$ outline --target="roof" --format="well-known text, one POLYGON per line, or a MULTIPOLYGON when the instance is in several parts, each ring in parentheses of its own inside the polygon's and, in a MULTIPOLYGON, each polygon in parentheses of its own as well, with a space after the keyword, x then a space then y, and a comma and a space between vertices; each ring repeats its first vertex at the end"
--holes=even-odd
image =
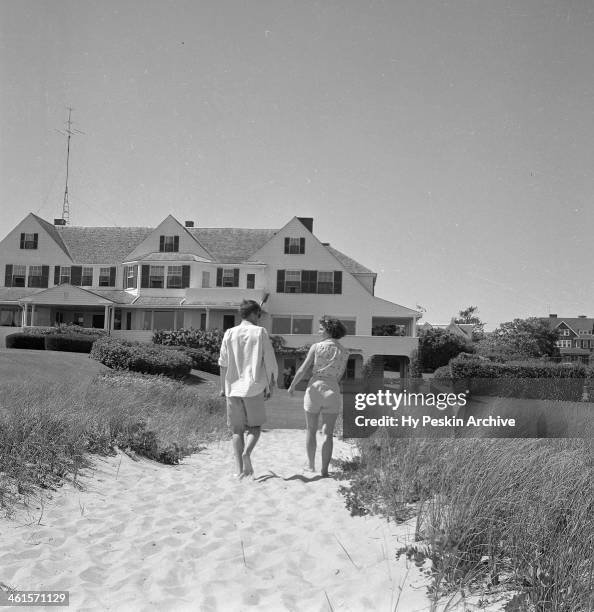
POLYGON ((556 328, 563 322, 575 332, 584 331, 592 332, 594 328, 594 318, 570 317, 543 317, 542 319, 548 322, 551 328, 556 328))
POLYGON ((124 261, 129 253, 152 232, 154 228, 140 227, 92 227, 58 226, 57 232, 65 245, 70 256, 75 263, 84 264, 104 264, 124 261))
POLYGON ((0 302, 10 302, 12 301, 17 302, 21 299, 30 296, 45 290, 38 288, 16 288, 0 287, 0 302))
MULTIPOLYGON (((124 262, 132 251, 153 232, 155 228, 145 227, 104 227, 56 226, 34 215, 37 220, 69 257, 77 264, 103 264, 124 262)), ((195 227, 185 229, 220 263, 240 263, 246 261, 269 241, 279 230, 275 229, 223 228, 209 228, 195 227)), ((353 274, 376 274, 350 257, 327 244, 322 244, 331 254, 337 258, 347 271, 353 274)), ((167 253, 157 253, 143 256, 143 260, 167 261, 171 259, 180 260, 180 254, 167 253)), ((186 258, 192 258, 197 261, 206 261, 195 254, 181 254, 186 258)))
POLYGON ((135 296, 130 294, 125 291, 121 290, 106 289, 100 288, 94 288, 92 292, 112 301, 116 303, 123 304, 130 304, 135 300, 135 296))
POLYGON ((188 253, 170 252, 165 253, 155 252, 137 258, 135 261, 186 261, 209 262, 209 260, 195 254, 188 253))
POLYGON ((274 236, 278 230, 270 229, 217 228, 187 228, 190 233, 215 257, 221 262, 238 263, 245 261, 268 242, 274 236))
POLYGON ((176 297, 170 297, 162 296, 164 297, 154 296, 145 296, 141 295, 138 299, 134 300, 134 305, 172 306, 180 306, 184 296, 176 297))

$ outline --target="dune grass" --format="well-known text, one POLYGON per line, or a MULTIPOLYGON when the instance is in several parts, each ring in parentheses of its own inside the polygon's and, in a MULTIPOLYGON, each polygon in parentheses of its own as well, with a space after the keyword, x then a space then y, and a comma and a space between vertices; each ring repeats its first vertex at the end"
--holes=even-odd
POLYGON ((178 463, 183 457, 199 450, 206 442, 227 437, 224 406, 220 399, 203 392, 200 388, 162 377, 128 373, 108 373, 96 376, 91 382, 82 379, 78 384, 44 381, 30 386, 26 382, 0 384, 0 507, 10 510, 18 500, 24 501, 39 487, 55 487, 65 479, 76 481, 80 469, 88 464, 88 453, 112 453, 117 447, 168 464, 178 463))
POLYGON ((410 517, 413 507, 417 517, 418 544, 403 552, 418 560, 428 556, 432 560, 433 596, 436 602, 447 594, 501 588, 516 592, 517 610, 572 612, 594 610, 594 447, 589 439, 444 439, 440 440, 394 439, 379 434, 370 439, 360 441, 361 455, 358 461, 343 466, 353 485, 345 490, 348 505, 354 513, 377 512, 398 520, 410 517))

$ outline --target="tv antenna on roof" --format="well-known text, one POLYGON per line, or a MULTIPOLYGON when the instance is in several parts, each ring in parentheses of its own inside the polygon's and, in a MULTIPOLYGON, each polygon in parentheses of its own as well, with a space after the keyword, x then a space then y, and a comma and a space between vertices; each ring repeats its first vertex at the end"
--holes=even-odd
POLYGON ((73 107, 67 107, 68 113, 68 118, 65 123, 66 127, 64 130, 55 130, 59 133, 67 138, 66 174, 65 182, 65 186, 62 211, 61 225, 67 225, 70 221, 70 208, 68 188, 69 172, 70 142, 73 135, 81 135, 85 133, 72 127, 71 113, 72 115, 73 107))

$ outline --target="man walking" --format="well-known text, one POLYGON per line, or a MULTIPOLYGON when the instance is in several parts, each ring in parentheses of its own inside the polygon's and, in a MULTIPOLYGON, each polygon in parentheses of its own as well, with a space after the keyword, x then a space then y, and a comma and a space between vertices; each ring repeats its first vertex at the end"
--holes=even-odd
POLYGON ((221 396, 226 396, 227 406, 227 421, 233 435, 233 448, 239 477, 251 476, 254 470, 251 461, 251 454, 259 438, 266 416, 264 401, 270 398, 278 373, 276 360, 271 342, 266 329, 258 325, 262 310, 260 304, 252 300, 243 300, 239 310, 242 321, 239 325, 225 331, 221 347, 219 360, 221 387, 221 396), (247 430, 247 435, 244 442, 244 434, 247 430))

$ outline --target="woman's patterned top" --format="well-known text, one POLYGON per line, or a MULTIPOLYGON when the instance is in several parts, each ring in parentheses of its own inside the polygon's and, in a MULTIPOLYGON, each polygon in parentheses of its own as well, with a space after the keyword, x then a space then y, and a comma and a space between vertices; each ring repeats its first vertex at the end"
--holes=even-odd
POLYGON ((312 377, 319 378, 331 378, 337 380, 341 377, 346 367, 349 355, 349 351, 338 342, 330 339, 327 339, 315 344, 314 361, 312 373, 312 377))

